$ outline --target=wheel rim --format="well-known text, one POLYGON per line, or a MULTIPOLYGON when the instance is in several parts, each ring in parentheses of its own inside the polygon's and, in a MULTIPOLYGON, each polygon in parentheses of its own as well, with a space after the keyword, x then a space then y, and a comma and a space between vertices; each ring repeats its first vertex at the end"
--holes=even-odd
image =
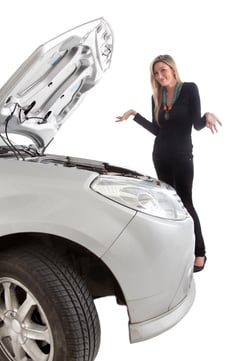
POLYGON ((53 336, 46 316, 40 304, 29 290, 19 282, 10 278, 0 278, 0 349, 9 361, 52 361, 54 352, 53 347, 53 336))

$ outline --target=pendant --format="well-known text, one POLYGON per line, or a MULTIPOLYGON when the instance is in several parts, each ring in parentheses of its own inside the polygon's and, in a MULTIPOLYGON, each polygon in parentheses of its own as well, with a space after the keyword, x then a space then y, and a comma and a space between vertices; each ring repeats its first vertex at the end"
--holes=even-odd
POLYGON ((169 111, 165 111, 164 114, 164 118, 165 120, 169 120, 170 116, 169 111))

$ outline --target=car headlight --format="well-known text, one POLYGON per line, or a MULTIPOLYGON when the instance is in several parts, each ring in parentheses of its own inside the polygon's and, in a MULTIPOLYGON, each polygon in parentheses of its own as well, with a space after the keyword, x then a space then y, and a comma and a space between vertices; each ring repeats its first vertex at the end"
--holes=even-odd
POLYGON ((160 185, 147 180, 130 178, 121 176, 113 176, 103 175, 105 176, 100 176, 95 179, 91 186, 92 189, 102 195, 118 203, 133 209, 144 213, 162 218, 176 220, 182 220, 189 217, 188 213, 182 203, 175 190, 164 182, 160 182, 160 185))

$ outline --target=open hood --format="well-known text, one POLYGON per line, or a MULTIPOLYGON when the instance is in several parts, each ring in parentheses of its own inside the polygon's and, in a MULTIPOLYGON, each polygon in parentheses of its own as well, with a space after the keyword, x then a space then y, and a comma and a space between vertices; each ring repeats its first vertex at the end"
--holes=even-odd
POLYGON ((40 152, 44 151, 68 116, 81 101, 86 92, 94 86, 109 67, 111 62, 113 43, 111 30, 104 18, 99 18, 70 30, 38 47, 32 54, 19 68, 0 90, 0 133, 8 137, 9 133, 19 134, 31 138, 40 152))

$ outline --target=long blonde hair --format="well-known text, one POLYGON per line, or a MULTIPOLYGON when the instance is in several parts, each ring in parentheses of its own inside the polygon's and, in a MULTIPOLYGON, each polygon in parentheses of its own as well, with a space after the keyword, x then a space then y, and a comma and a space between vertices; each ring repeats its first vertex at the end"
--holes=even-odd
POLYGON ((155 78, 154 71, 154 67, 156 63, 161 62, 165 63, 167 65, 171 68, 173 69, 175 78, 177 81, 177 83, 181 84, 181 80, 178 72, 176 64, 172 57, 169 55, 158 55, 152 62, 150 66, 150 79, 152 88, 154 103, 155 104, 154 113, 155 119, 158 123, 158 116, 160 109, 162 105, 163 93, 163 87, 159 84, 155 78))

